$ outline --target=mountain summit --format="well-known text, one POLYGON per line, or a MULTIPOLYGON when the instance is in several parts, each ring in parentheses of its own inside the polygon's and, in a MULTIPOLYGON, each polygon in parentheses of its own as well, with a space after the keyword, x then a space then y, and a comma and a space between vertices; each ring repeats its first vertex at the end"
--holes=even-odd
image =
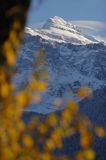
POLYGON ((60 17, 54 16, 56 17, 50 18, 48 19, 40 29, 31 30, 30 28, 26 28, 26 32, 30 32, 30 34, 34 35, 38 35, 44 39, 52 41, 60 42, 60 43, 62 42, 74 44, 82 44, 97 43, 98 41, 94 39, 95 38, 89 36, 89 37, 82 33, 79 28, 68 21, 66 21, 60 17))
POLYGON ((53 17, 48 19, 44 25, 44 27, 48 26, 47 27, 54 25, 66 25, 67 22, 63 19, 61 17, 55 16, 53 17))
POLYGON ((69 22, 66 21, 60 17, 56 16, 52 17, 54 18, 49 18, 43 26, 43 28, 48 29, 50 29, 52 27, 62 28, 66 29, 67 26, 67 29, 71 30, 69 29, 74 28, 74 25, 73 25, 69 22))

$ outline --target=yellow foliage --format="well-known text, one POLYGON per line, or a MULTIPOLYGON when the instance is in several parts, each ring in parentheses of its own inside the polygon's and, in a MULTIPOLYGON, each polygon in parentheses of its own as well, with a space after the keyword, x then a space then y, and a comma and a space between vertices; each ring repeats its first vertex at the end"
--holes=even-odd
POLYGON ((47 84, 46 83, 42 81, 38 81, 36 85, 37 85, 36 88, 37 91, 42 92, 46 91, 47 89, 47 84))
POLYGON ((13 47, 10 41, 8 40, 4 43, 3 50, 4 50, 7 62, 7 64, 11 66, 15 64, 16 58, 16 54, 14 52, 13 47))
POLYGON ((81 87, 78 92, 77 95, 82 98, 85 97, 86 97, 92 94, 92 92, 90 88, 86 87, 81 87))
POLYGON ((78 110, 78 105, 75 103, 77 102, 75 102, 71 100, 67 102, 67 106, 66 106, 72 114, 76 113, 78 110))
POLYGON ((40 124, 38 128, 39 132, 39 133, 44 134, 48 132, 48 130, 47 126, 43 125, 45 124, 40 124))
POLYGON ((37 81, 34 80, 30 82, 30 86, 33 91, 38 92, 43 92, 47 90, 47 84, 43 81, 39 81, 41 80, 37 81))
POLYGON ((5 81, 5 73, 3 69, 1 67, 0 70, 0 83, 6 82, 5 81))
POLYGON ((102 138, 106 136, 106 132, 105 132, 104 128, 97 126, 95 128, 95 132, 97 135, 98 136, 102 138))
POLYGON ((66 108, 66 111, 65 109, 63 113, 62 111, 62 121, 63 125, 67 125, 72 119, 72 116, 68 110, 66 108))
POLYGON ((6 97, 10 94, 10 86, 6 83, 5 83, 1 86, 0 91, 0 95, 5 98, 6 97))
POLYGON ((55 146, 55 148, 61 148, 62 146, 62 142, 61 138, 62 134, 62 130, 60 129, 58 129, 51 134, 51 139, 53 142, 55 146))
POLYGON ((51 160, 51 158, 50 154, 45 153, 45 154, 42 155, 41 160, 51 160))
POLYGON ((83 151, 79 151, 76 155, 76 159, 79 160, 94 160, 96 156, 95 152, 91 149, 87 149, 83 151))
POLYGON ((53 141, 51 140, 53 139, 48 139, 46 142, 46 147, 50 150, 51 150, 55 149, 55 145, 53 141))
POLYGON ((81 147, 86 148, 90 147, 90 145, 91 145, 93 141, 91 133, 90 133, 86 131, 87 132, 82 133, 80 139, 80 143, 81 147))
POLYGON ((96 157, 96 155, 94 151, 90 149, 88 149, 83 152, 84 156, 85 159, 88 160, 94 160, 96 157))
POLYGON ((23 144, 27 147, 29 148, 33 146, 33 141, 31 137, 32 136, 26 135, 24 135, 23 138, 23 144))
POLYGON ((56 114, 49 114, 51 115, 47 117, 46 122, 47 124, 53 127, 55 127, 56 126, 58 122, 58 118, 56 114))
POLYGON ((10 148, 7 146, 8 147, 4 147, 1 157, 2 160, 14 160, 14 156, 15 156, 10 148))
POLYGON ((19 92, 18 93, 16 96, 16 103, 20 105, 21 106, 26 106, 30 100, 30 96, 29 93, 25 92, 21 92, 23 91, 19 92))

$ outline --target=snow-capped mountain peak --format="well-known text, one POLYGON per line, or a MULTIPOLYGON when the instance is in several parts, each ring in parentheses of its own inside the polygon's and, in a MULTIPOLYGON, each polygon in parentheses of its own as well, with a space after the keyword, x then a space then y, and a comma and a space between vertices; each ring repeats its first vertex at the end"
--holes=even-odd
POLYGON ((67 25, 67 22, 63 19, 61 17, 55 16, 53 18, 49 18, 43 26, 43 28, 48 28, 58 26, 58 25, 65 26, 67 25))
POLYGON ((70 31, 78 32, 78 33, 81 31, 77 28, 79 27, 77 27, 70 22, 66 21, 62 18, 57 16, 55 16, 53 17, 48 19, 43 26, 42 29, 48 29, 57 28, 70 31))
POLYGON ((60 17, 54 16, 56 17, 50 18, 48 19, 41 28, 32 30, 33 29, 27 28, 26 29, 26 33, 28 33, 32 35, 37 35, 46 40, 49 40, 55 42, 53 41, 61 43, 63 42, 66 43, 76 44, 78 45, 83 44, 85 45, 91 43, 97 43, 97 39, 96 41, 95 39, 90 37, 90 38, 81 32, 79 28, 71 23, 72 22, 66 21, 60 17))

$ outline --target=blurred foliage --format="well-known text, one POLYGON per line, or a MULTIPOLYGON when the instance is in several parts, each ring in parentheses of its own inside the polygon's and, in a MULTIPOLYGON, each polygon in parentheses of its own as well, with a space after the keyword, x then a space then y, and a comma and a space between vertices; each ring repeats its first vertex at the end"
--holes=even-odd
MULTIPOLYGON (((80 113, 78 105, 72 100, 68 101, 65 107, 65 109, 58 114, 53 113, 46 116, 41 120, 39 115, 33 117, 26 125, 22 119, 22 115, 26 106, 33 101, 39 104, 40 98, 40 93, 47 90, 47 85, 43 79, 47 79, 47 75, 42 66, 44 58, 42 54, 43 53, 42 48, 40 51, 36 52, 37 60, 34 65, 37 69, 31 79, 28 85, 23 89, 16 92, 16 87, 12 84, 11 79, 14 74, 14 67, 19 46, 23 37, 23 33, 27 14, 30 2, 29 0, 18 1, 20 0, 9 1, 1 0, 0 3, 1 4, 0 11, 0 74, 0 160, 35 160, 33 159, 42 160, 66 160, 71 159, 71 157, 63 156, 56 156, 52 154, 54 149, 64 147, 62 142, 64 138, 72 136, 76 133, 80 133, 80 143, 81 149, 74 155, 72 155, 72 159, 79 160, 95 160, 96 154, 91 148, 94 138, 93 138, 95 134, 101 137, 105 137, 105 132, 103 128, 98 126, 93 126, 89 119, 80 113)), ((87 96, 92 93, 89 88, 83 87, 85 88, 80 88, 77 95, 82 98, 87 96)), ((55 107, 61 104, 61 99, 57 98, 54 103, 55 107)))

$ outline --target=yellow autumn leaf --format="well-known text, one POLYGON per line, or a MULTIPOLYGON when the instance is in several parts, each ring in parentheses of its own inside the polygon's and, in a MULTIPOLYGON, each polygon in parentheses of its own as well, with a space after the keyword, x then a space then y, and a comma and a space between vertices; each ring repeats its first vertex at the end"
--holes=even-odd
POLYGON ((4 82, 5 80, 5 74, 3 70, 1 68, 0 71, 0 82, 4 82))
POLYGON ((33 145, 33 141, 31 137, 32 136, 26 135, 24 135, 23 138, 23 144, 27 147, 32 147, 33 145))
POLYGON ((38 89, 37 87, 38 91, 43 92, 47 90, 47 84, 46 83, 42 81, 38 81, 38 89))
POLYGON ((12 65, 14 65, 16 61, 16 57, 15 53, 11 50, 7 51, 6 54, 7 64, 11 66, 12 65))
POLYGON ((87 97, 91 95, 92 93, 91 89, 87 87, 81 87, 78 92, 78 94, 77 92, 78 97, 83 97, 81 98, 86 97, 87 97))
POLYGON ((46 154, 46 153, 41 156, 42 159, 40 160, 51 160, 51 155, 50 154, 46 154))
POLYGON ((86 160, 95 160, 96 155, 94 151, 92 149, 88 149, 83 152, 83 153, 86 160))
POLYGON ((78 111, 78 105, 76 104, 77 103, 71 100, 69 101, 68 101, 66 106, 70 111, 72 114, 78 111))
POLYGON ((29 98, 27 94, 23 92, 19 92, 16 96, 16 100, 19 105, 24 106, 28 103, 28 100, 29 98))
POLYGON ((70 112, 66 109, 66 110, 63 111, 61 115, 62 117, 62 123, 64 124, 65 123, 66 124, 70 122, 71 122, 72 118, 72 116, 70 112))
POLYGON ((33 80, 30 82, 30 88, 34 91, 39 92, 43 92, 47 90, 47 84, 43 81, 39 81, 41 80, 37 81, 33 80))
POLYGON ((87 133, 82 133, 82 135, 80 137, 80 143, 81 147, 86 148, 90 147, 90 146, 92 143, 92 137, 90 133, 86 132, 87 133))
POLYGON ((6 97, 8 96, 10 92, 10 88, 8 84, 6 83, 4 83, 1 87, 0 92, 1 96, 5 98, 6 97))
POLYGON ((55 127, 57 125, 58 119, 57 115, 56 114, 52 114, 48 116, 46 120, 47 124, 53 127, 55 127))
POLYGON ((101 127, 97 127, 99 126, 95 127, 95 132, 97 135, 98 136, 102 138, 105 137, 106 133, 104 129, 101 127))
POLYGON ((43 124, 39 125, 38 129, 41 134, 45 134, 48 130, 47 126, 43 124))
POLYGON ((18 48, 19 44, 19 40, 17 38, 16 32, 15 31, 11 31, 10 34, 9 39, 12 44, 14 44, 15 48, 18 48))
POLYGON ((14 159, 14 155, 15 156, 10 148, 6 146, 7 147, 4 147, 2 155, 3 155, 2 158, 2 160, 9 160, 14 159))
POLYGON ((51 150, 55 149, 55 145, 52 139, 48 139, 46 142, 46 147, 51 150))

